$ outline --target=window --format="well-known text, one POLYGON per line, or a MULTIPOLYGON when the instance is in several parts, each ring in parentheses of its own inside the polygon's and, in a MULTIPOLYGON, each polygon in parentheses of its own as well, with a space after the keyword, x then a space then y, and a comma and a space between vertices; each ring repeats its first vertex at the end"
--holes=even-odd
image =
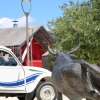
POLYGON ((0 66, 17 66, 17 63, 13 56, 7 52, 3 51, 0 50, 0 66))

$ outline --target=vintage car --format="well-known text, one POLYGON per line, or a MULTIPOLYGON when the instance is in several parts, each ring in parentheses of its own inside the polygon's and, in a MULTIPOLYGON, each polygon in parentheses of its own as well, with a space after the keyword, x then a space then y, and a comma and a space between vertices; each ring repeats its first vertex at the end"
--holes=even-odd
POLYGON ((19 100, 34 100, 34 97, 37 97, 38 100, 61 100, 61 93, 59 93, 53 84, 51 78, 51 72, 45 69, 41 68, 28 66, 26 68, 25 66, 23 67, 21 63, 15 55, 11 50, 3 46, 0 46, 0 95, 3 96, 9 97, 10 96, 17 96, 19 100))

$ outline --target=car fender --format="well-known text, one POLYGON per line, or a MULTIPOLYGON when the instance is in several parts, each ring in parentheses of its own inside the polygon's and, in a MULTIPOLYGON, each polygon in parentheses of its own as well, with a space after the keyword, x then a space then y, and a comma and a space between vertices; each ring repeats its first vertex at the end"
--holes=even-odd
MULTIPOLYGON (((35 91, 36 88, 39 84, 42 79, 51 78, 51 74, 52 74, 50 71, 46 70, 39 72, 33 75, 32 74, 30 79, 33 81, 31 81, 26 83, 26 93, 30 93, 35 91)), ((27 79, 26 80, 27 82, 27 79)))

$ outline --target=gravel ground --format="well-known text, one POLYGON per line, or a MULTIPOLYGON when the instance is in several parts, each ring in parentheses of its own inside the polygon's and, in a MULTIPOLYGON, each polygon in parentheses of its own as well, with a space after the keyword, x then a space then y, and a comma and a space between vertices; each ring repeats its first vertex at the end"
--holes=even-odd
MULTIPOLYGON (((0 100, 19 100, 15 97, 10 97, 6 98, 4 97, 0 97, 0 100)), ((69 100, 67 97, 63 95, 63 100, 69 100)), ((83 99, 81 100, 85 100, 87 99, 83 99)), ((35 100, 37 100, 36 97, 35 100)))
MULTIPOLYGON (((19 100, 15 97, 12 97, 14 98, 10 97, 6 98, 4 97, 0 97, 0 100, 19 100)), ((67 97, 63 96, 63 100, 69 100, 67 97)), ((37 100, 36 98, 35 100, 37 100)))

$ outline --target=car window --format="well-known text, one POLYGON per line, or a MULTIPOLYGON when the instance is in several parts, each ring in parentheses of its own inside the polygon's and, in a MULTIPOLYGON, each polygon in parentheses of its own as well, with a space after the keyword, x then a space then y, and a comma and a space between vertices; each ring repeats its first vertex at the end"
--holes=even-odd
POLYGON ((17 63, 13 56, 7 52, 3 51, 0 50, 0 66, 17 66, 17 63))

